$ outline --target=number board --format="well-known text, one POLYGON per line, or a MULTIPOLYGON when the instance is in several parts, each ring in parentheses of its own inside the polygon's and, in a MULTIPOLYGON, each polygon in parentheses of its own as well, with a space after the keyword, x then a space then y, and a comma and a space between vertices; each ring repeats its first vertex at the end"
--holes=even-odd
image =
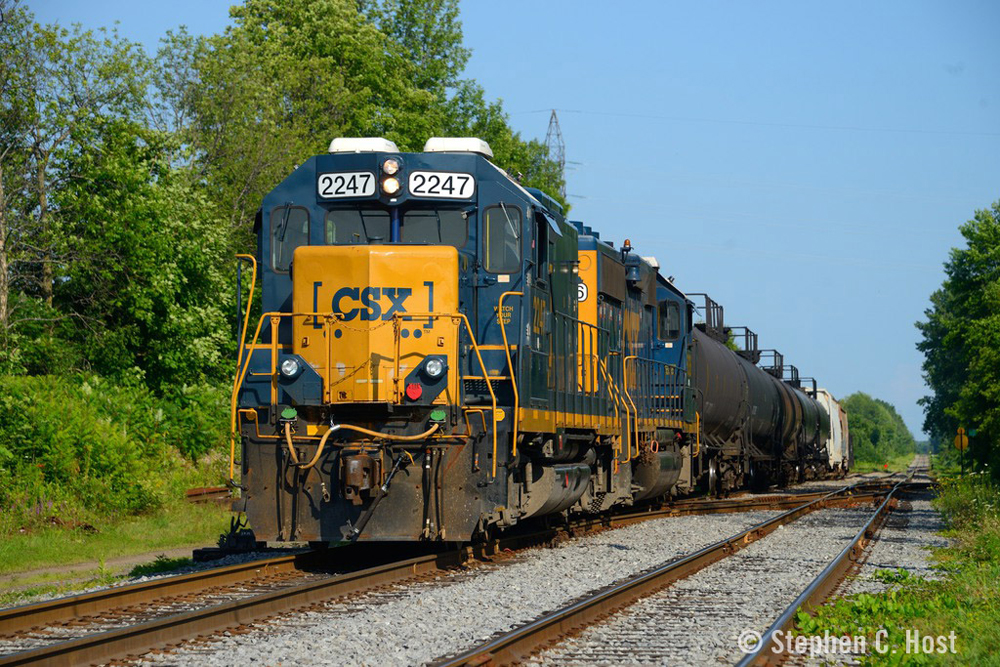
POLYGON ((410 173, 408 184, 410 194, 415 197, 438 198, 469 199, 475 194, 475 179, 471 174, 447 172, 425 171, 415 171, 410 173))
POLYGON ((356 172, 325 173, 318 176, 318 195, 324 199, 370 196, 374 194, 376 189, 376 179, 372 172, 356 172))

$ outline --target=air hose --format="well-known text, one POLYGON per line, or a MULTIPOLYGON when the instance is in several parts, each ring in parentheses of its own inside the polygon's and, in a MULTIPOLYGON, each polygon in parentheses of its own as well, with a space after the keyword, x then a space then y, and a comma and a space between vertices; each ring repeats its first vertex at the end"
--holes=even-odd
POLYGON ((316 452, 312 459, 307 463, 300 463, 292 441, 291 424, 286 422, 284 426, 285 440, 292 465, 305 470, 311 469, 318 461, 324 450, 327 440, 332 433, 339 430, 349 430, 373 437, 402 442, 409 442, 421 440, 429 436, 439 429, 439 424, 433 424, 427 431, 416 435, 406 436, 382 433, 356 426, 344 424, 333 424, 322 436, 316 452))
POLYGON ((321 438, 316 452, 312 459, 307 463, 299 463, 292 441, 291 430, 290 424, 286 423, 284 428, 285 434, 285 439, 293 466, 298 467, 303 470, 308 470, 315 466, 321 456, 330 435, 341 428, 339 425, 333 425, 325 432, 321 438))

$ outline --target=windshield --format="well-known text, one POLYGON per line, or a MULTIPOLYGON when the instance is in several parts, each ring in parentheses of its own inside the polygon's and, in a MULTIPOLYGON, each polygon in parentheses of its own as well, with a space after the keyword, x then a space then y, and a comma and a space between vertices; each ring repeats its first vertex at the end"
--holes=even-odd
POLYGON ((274 271, 284 273, 288 272, 293 258, 294 250, 301 245, 307 245, 309 241, 309 215, 306 208, 295 206, 281 206, 273 209, 271 215, 271 264, 274 271))
MULTIPOLYGON (((404 212, 401 222, 401 243, 413 244, 449 245, 459 248, 466 244, 468 236, 467 214, 462 210, 412 209, 404 212)), ((330 210, 325 217, 325 239, 327 244, 364 244, 390 241, 390 213, 381 209, 362 210, 356 209, 330 210)))

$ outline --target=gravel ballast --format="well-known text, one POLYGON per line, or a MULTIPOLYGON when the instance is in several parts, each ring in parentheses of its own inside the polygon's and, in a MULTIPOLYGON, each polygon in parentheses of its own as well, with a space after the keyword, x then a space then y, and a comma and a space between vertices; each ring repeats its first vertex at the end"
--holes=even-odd
POLYGON ((876 593, 888 590, 890 585, 873 577, 878 570, 906 570, 910 575, 930 579, 940 578, 940 572, 932 567, 930 548, 948 546, 948 540, 937 533, 946 527, 940 515, 930 502, 930 494, 923 494, 901 504, 888 518, 873 546, 867 554, 856 575, 847 579, 836 593, 841 596, 864 592, 876 593))
POLYGON ((530 549, 512 560, 439 577, 435 581, 413 584, 326 605, 322 608, 255 625, 250 631, 183 646, 169 654, 146 655, 143 664, 183 664, 220 665, 243 664, 413 665, 466 649, 617 580, 694 551, 779 514, 770 510, 746 513, 657 519, 568 541, 555 548, 530 549))
POLYGON ((627 608, 603 623, 593 626, 535 658, 533 664, 548 665, 619 664, 674 665, 732 664, 744 656, 736 641, 743 630, 763 632, 846 545, 870 516, 870 508, 821 510, 789 524, 731 556, 702 570, 627 608))

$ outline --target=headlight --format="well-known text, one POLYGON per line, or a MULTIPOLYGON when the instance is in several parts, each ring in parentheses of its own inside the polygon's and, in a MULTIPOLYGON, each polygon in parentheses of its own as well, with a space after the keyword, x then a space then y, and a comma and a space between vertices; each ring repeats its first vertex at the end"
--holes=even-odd
POLYGON ((396 174, 399 170, 400 165, 398 161, 393 158, 389 158, 384 161, 382 166, 382 170, 385 174, 390 175, 396 174))
POLYGON ((432 358, 425 363, 424 370, 428 377, 435 379, 439 378, 444 373, 444 364, 440 359, 432 358))
POLYGON ((293 358, 287 358, 280 364, 280 372, 286 377, 293 377, 298 374, 300 367, 299 362, 293 358))
POLYGON ((400 189, 400 184, 397 178, 391 177, 387 177, 382 182, 382 188, 384 193, 391 195, 396 194, 400 189))

